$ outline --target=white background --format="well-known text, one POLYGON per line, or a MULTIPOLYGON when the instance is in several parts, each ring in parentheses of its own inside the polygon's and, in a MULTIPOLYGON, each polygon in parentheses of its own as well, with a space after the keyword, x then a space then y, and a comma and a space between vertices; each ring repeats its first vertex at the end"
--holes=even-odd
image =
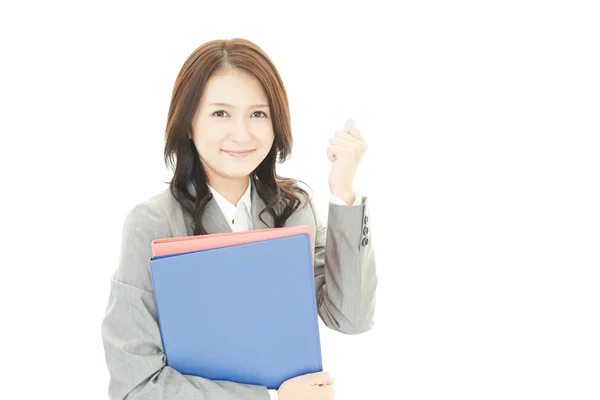
POLYGON ((369 197, 372 239, 376 254, 379 280, 375 327, 364 335, 346 336, 320 325, 325 369, 336 378, 337 399, 600 399, 600 57, 600 15, 591 1, 409 2, 396 4, 370 1, 354 7, 344 2, 162 2, 55 2, 3 3, 0 9, 1 50, 2 274, 2 398, 107 399, 108 378, 100 332, 112 273, 117 265, 123 217, 136 203, 165 188, 170 175, 163 162, 163 138, 172 87, 181 65, 194 49, 208 40, 238 37, 251 39, 268 53, 284 79, 290 102, 294 141, 293 156, 277 173, 302 180, 313 187, 323 219, 327 219, 329 161, 326 156, 327 140, 352 117, 369 146, 355 180, 355 189, 369 197))

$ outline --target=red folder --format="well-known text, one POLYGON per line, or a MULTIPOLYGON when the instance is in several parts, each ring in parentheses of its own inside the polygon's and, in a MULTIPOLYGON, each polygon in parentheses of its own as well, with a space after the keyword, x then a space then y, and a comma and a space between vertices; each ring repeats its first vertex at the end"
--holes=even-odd
MULTIPOLYGON (((152 241, 152 248, 153 256, 160 256, 183 253, 247 243, 278 238, 302 234, 308 234, 312 241, 312 229, 309 225, 298 226, 263 229, 244 231, 189 236, 170 238, 156 239, 152 241)), ((314 265, 314 246, 312 249, 313 263, 314 265)))

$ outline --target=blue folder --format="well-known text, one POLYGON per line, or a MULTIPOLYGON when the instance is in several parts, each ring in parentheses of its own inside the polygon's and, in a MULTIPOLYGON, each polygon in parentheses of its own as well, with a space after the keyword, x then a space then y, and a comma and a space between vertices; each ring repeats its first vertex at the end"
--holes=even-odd
POLYGON ((309 235, 301 234, 278 238, 178 254, 152 257, 149 261, 160 332, 167 365, 186 375, 193 375, 215 380, 224 380, 266 386, 270 389, 278 389, 283 382, 295 376, 322 371, 322 362, 311 245, 309 235))

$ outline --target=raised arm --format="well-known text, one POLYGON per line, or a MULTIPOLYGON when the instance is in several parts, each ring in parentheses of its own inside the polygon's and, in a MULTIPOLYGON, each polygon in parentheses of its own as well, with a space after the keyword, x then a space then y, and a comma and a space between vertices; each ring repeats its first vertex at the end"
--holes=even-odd
POLYGON ((369 215, 368 198, 362 195, 357 205, 342 205, 337 202, 330 202, 327 226, 323 224, 312 197, 310 203, 316 222, 314 266, 318 312, 325 325, 339 332, 347 334, 359 334, 370 330, 374 324, 373 318, 375 309, 377 280, 376 264, 369 223, 369 215))

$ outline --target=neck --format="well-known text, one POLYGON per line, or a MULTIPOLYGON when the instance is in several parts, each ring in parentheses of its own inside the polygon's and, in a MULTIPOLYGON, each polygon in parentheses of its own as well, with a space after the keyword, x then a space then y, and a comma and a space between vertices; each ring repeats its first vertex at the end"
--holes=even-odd
POLYGON ((213 177, 211 180, 210 178, 208 183, 213 189, 219 193, 228 200, 231 204, 236 205, 239 201, 247 189, 249 184, 249 179, 247 175, 245 177, 237 179, 230 179, 218 177, 213 177))

